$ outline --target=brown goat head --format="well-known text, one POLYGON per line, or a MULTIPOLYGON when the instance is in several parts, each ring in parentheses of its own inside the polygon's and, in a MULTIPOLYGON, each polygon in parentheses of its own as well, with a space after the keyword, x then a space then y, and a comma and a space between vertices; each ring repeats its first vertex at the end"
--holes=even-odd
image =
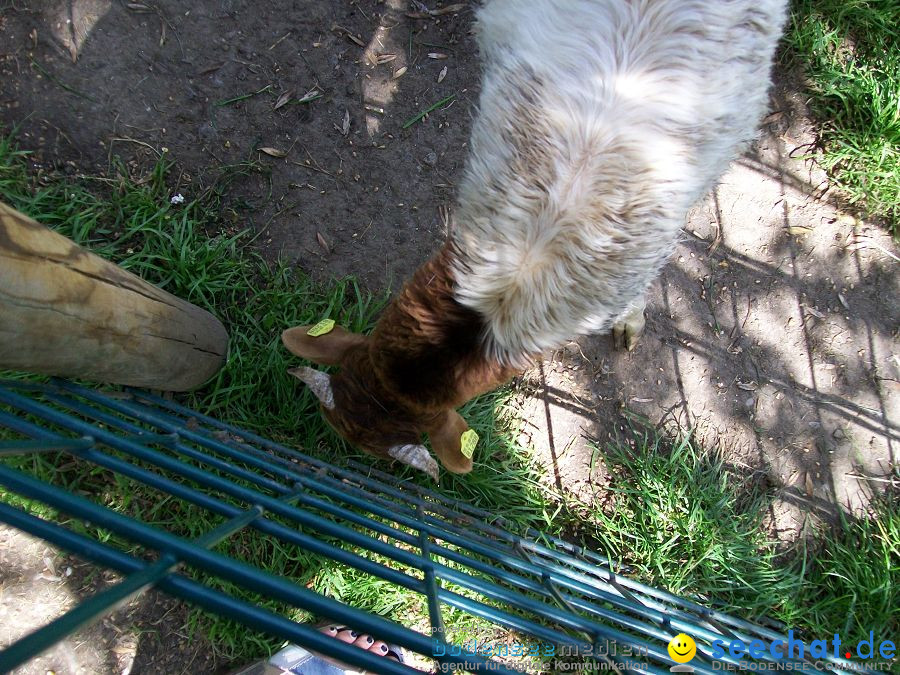
POLYGON ((309 325, 287 329, 282 335, 283 344, 295 355, 320 365, 339 366, 333 375, 305 367, 289 371, 308 385, 320 400, 324 417, 342 437, 369 453, 382 458, 393 458, 422 470, 437 479, 438 465, 421 442, 422 433, 428 434, 433 450, 447 470, 460 474, 472 471, 472 459, 462 454, 462 435, 469 427, 454 408, 508 380, 516 371, 489 360, 484 353, 482 339, 484 324, 478 315, 458 304, 452 295, 451 249, 448 245, 417 271, 385 311, 371 336, 358 335, 339 327, 317 337, 308 335, 309 325))
POLYGON ((421 433, 427 433, 435 452, 447 470, 459 474, 471 472, 472 460, 461 453, 461 435, 469 428, 463 418, 451 407, 436 411, 405 401, 380 380, 369 354, 372 338, 350 332, 338 326, 325 336, 313 337, 308 335, 309 326, 301 326, 284 331, 282 340, 290 352, 320 365, 339 366, 339 370, 332 375, 305 366, 288 371, 305 383, 319 399, 324 417, 342 437, 374 456, 395 459, 426 472, 437 481, 438 465, 421 442, 421 433))

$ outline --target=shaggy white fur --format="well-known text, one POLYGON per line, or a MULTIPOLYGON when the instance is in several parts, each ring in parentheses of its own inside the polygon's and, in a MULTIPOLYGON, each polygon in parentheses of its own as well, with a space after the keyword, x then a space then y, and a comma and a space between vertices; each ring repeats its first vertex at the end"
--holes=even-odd
POLYGON ((461 186, 452 237, 462 255, 455 265, 458 301, 484 316, 490 327, 485 341, 492 356, 513 365, 528 355, 556 347, 577 335, 608 330, 615 320, 636 306, 670 254, 687 212, 713 185, 745 143, 752 139, 766 105, 772 59, 786 14, 786 0, 491 0, 479 11, 477 27, 484 68, 480 110, 472 131, 471 152, 461 186))

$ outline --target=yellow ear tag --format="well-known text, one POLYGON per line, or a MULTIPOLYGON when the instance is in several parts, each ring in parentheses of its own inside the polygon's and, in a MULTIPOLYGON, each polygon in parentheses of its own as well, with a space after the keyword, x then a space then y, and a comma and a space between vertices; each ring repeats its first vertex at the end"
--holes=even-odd
POLYGON ((468 429, 461 434, 461 453, 467 458, 471 459, 479 439, 478 435, 473 429, 468 429))
POLYGON ((332 331, 335 325, 335 321, 331 319, 324 319, 313 326, 307 331, 307 335, 314 337, 317 337, 328 333, 332 331))

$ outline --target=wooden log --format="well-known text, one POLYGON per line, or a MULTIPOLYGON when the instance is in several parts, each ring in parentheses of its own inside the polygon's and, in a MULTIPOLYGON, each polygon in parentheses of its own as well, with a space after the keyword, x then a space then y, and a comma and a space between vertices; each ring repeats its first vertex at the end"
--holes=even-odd
POLYGON ((222 324, 212 314, 155 287, 136 276, 82 248, 70 240, 0 202, 0 368, 172 391, 185 391, 203 384, 223 365, 226 356, 228 336, 222 324))

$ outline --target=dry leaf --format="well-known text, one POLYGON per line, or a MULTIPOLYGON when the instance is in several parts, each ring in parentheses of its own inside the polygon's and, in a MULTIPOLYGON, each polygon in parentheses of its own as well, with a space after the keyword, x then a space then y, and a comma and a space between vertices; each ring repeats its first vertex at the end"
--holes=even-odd
POLYGON ((274 105, 273 109, 276 110, 283 106, 287 104, 294 95, 294 90, 288 90, 281 94, 274 105))
POLYGON ((900 263, 900 256, 896 255, 878 243, 869 235, 863 233, 853 232, 847 238, 845 248, 847 251, 852 252, 872 248, 876 249, 896 261, 900 263))
POLYGON ((205 75, 216 71, 224 66, 226 62, 223 61, 217 64, 208 67, 200 71, 199 71, 198 75, 205 75))
POLYGON ((807 305, 802 305, 808 312, 817 318, 824 319, 825 315, 821 312, 807 305))
POLYGON ((397 58, 397 54, 381 54, 376 57, 376 64, 382 64, 391 62, 397 58))
POLYGON ((397 79, 403 76, 407 71, 407 66, 403 66, 394 71, 394 72, 392 76, 392 79, 397 79))
POLYGON ((359 46, 365 48, 366 45, 364 41, 355 35, 349 30, 337 24, 333 24, 332 30, 337 32, 341 34, 359 46))
POLYGON ((462 10, 466 8, 466 3, 455 3, 442 8, 428 11, 433 16, 438 16, 451 13, 457 12, 462 10))
POLYGON ((262 147, 258 150, 270 156, 278 158, 282 158, 286 156, 286 152, 273 147, 262 147))
POLYGON ((325 250, 326 253, 330 254, 330 249, 329 245, 327 241, 321 233, 317 231, 316 235, 317 241, 321 247, 325 250))
POLYGON ((441 70, 439 74, 437 79, 437 83, 441 83, 445 78, 446 76, 448 71, 448 67, 444 66, 441 70))
POLYGON ((33 577, 37 580, 44 580, 52 582, 57 582, 62 580, 63 578, 59 576, 51 575, 45 573, 41 573, 33 577))
POLYGON ((786 228, 790 234, 800 236, 805 235, 812 232, 812 228, 804 226, 791 226, 786 228))
POLYGON ((312 100, 320 95, 320 93, 317 87, 315 87, 308 91, 304 96, 299 99, 299 103, 304 103, 308 102, 312 100))
POLYGON ((456 3, 442 8, 432 10, 425 8, 424 11, 406 12, 406 17, 417 19, 424 19, 436 17, 460 11, 466 8, 466 3, 456 3))
POLYGON ((806 493, 807 497, 812 498, 814 495, 814 485, 811 477, 808 471, 805 478, 805 483, 806 493))
POLYGON ((736 380, 735 383, 737 387, 743 390, 748 391, 753 391, 757 390, 758 386, 757 382, 750 381, 746 381, 736 380))
POLYGON ((350 118, 349 111, 345 110, 344 116, 341 129, 342 136, 347 136, 349 132, 350 126, 350 118))
POLYGON ((443 60, 448 58, 447 54, 439 52, 432 52, 427 54, 428 58, 438 60, 443 60))
POLYGON ((137 12, 143 12, 148 13, 153 11, 149 6, 139 3, 129 3, 126 5, 129 10, 137 12))

